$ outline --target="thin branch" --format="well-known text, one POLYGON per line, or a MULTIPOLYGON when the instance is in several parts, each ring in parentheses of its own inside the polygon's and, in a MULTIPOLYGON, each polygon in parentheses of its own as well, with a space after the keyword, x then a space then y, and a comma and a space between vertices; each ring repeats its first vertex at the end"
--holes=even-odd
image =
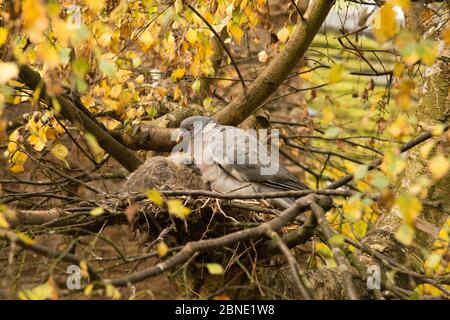
POLYGON ((352 300, 357 300, 359 299, 355 288, 353 284, 353 277, 350 271, 350 266, 344 253, 340 247, 332 239, 335 234, 335 232, 330 226, 328 222, 325 217, 323 209, 317 204, 314 201, 311 205, 311 209, 316 217, 321 230, 325 237, 329 246, 330 246, 335 259, 337 264, 337 268, 339 272, 342 276, 344 285, 344 289, 347 297, 352 300))
POLYGON ((285 243, 281 239, 279 235, 275 232, 270 230, 266 233, 278 246, 280 250, 285 256, 291 270, 292 275, 297 288, 305 300, 310 300, 312 296, 309 288, 309 284, 304 274, 301 270, 297 261, 285 243))

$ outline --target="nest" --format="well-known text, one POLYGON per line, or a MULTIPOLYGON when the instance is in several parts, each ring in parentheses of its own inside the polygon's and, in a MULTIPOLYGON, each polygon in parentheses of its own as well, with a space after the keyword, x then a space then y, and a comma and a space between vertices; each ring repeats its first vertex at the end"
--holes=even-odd
MULTIPOLYGON (((137 241, 150 249, 162 240, 171 248, 182 245, 190 241, 215 238, 240 230, 256 226, 261 223, 272 219, 277 212, 264 202, 251 200, 237 200, 227 201, 204 197, 196 197, 182 196, 177 198, 181 200, 186 207, 190 208, 191 212, 184 220, 169 214, 165 206, 159 206, 149 200, 143 200, 129 206, 130 213, 129 220, 131 227, 137 241)), ((173 285, 182 292, 200 294, 204 296, 230 285, 247 286, 252 290, 253 280, 249 281, 248 277, 249 273, 242 270, 252 270, 258 262, 257 242, 250 241, 245 243, 237 243, 230 247, 220 250, 204 252, 196 256, 183 271, 183 277, 177 271, 169 276, 173 285), (210 276, 204 268, 206 263, 220 263, 228 271, 221 277, 210 276)), ((135 192, 142 192, 151 188, 162 190, 191 190, 206 189, 198 173, 191 167, 175 162, 170 158, 160 157, 149 158, 135 173, 129 176, 123 190, 129 195, 135 192)))
POLYGON ((183 159, 157 156, 148 159, 134 172, 130 175, 124 185, 124 192, 128 193, 143 192, 152 188, 160 190, 196 190, 207 189, 200 176, 194 167, 183 164, 183 159))

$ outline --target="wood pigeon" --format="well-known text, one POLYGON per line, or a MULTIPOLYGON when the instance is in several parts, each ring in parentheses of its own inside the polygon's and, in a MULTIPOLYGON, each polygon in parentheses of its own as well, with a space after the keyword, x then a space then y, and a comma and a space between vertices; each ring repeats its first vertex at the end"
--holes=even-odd
MULTIPOLYGON (((277 192, 291 190, 305 190, 310 188, 299 180, 279 162, 278 152, 274 158, 272 153, 268 153, 267 140, 259 141, 256 132, 251 132, 230 126, 223 126, 210 117, 202 116, 192 116, 182 121, 177 139, 178 144, 182 141, 182 150, 191 154, 195 165, 200 169, 203 181, 210 186, 211 190, 226 194, 248 194, 266 192, 277 192)), ((283 209, 290 207, 294 202, 296 198, 275 198, 267 200, 274 206, 283 209)))

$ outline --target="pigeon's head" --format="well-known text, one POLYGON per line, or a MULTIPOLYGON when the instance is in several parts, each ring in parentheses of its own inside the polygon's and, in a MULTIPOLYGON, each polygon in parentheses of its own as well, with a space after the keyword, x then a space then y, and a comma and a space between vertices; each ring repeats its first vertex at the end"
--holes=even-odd
POLYGON ((179 135, 176 142, 180 142, 187 134, 191 137, 193 137, 200 133, 206 126, 207 125, 211 123, 215 123, 214 119, 210 117, 204 116, 194 116, 187 118, 181 122, 180 127, 180 131, 179 135))

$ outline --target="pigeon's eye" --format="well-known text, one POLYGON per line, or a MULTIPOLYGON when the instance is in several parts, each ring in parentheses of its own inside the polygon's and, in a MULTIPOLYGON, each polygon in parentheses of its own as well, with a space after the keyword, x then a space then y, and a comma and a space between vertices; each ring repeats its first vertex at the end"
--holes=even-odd
POLYGON ((194 125, 193 123, 190 123, 190 128, 193 129, 194 125))

